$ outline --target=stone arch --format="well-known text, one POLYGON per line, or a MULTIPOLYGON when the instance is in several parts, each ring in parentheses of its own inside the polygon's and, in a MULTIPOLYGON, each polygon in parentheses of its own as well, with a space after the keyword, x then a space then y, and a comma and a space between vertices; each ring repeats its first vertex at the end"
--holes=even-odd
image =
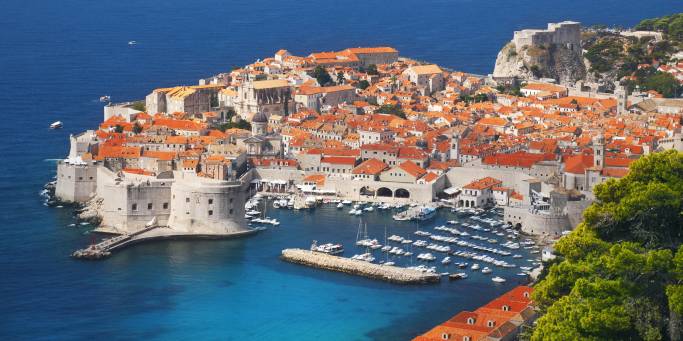
POLYGON ((374 196, 375 194, 375 192, 371 190, 370 190, 368 186, 364 186, 359 190, 360 195, 370 196, 374 196))
POLYGON ((385 187, 381 187, 376 191, 376 195, 379 197, 393 197, 393 193, 391 189, 385 187))
POLYGON ((457 207, 458 205, 458 207, 462 207, 464 206, 464 202, 463 200, 459 200, 458 203, 457 207))
POLYGON ((403 188, 399 188, 395 190, 394 197, 399 198, 410 198, 410 192, 407 190, 403 188))
POLYGON ((515 223, 515 229, 520 230, 521 230, 522 226, 521 223, 517 223, 516 225, 515 223))
POLYGON ((470 203, 470 207, 474 208, 476 205, 474 200, 473 199, 470 203))

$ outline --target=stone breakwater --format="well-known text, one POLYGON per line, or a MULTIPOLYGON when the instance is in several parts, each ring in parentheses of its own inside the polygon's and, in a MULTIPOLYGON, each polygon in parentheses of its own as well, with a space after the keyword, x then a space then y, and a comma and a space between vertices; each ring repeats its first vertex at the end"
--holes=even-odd
POLYGON ((396 283, 407 284, 422 284, 439 282, 440 276, 435 274, 425 273, 415 270, 392 266, 386 266, 370 263, 363 261, 350 259, 301 249, 284 249, 281 258, 286 261, 329 270, 368 277, 396 283))

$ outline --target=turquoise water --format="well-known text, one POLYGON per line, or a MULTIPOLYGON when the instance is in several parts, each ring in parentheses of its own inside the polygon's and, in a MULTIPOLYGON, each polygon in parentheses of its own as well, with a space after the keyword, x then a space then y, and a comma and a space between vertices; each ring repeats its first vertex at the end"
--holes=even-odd
MULTIPOLYGON (((177 241, 138 245, 102 262, 79 262, 69 258, 70 251, 88 244, 92 236, 82 234, 86 227, 68 228, 73 219, 71 210, 44 207, 37 193, 54 174, 54 159, 66 156, 68 134, 95 127, 103 117, 98 97, 110 94, 115 101, 141 98, 154 87, 182 84, 271 55, 282 47, 296 54, 378 44, 396 46, 402 54, 470 72, 490 73, 498 50, 521 27, 544 27, 546 22, 570 19, 590 24, 633 25, 642 18, 683 11, 681 0, 475 1, 467 0, 433 1, 314 1, 280 2, 269 0, 242 2, 210 0, 184 1, 169 0, 39 1, 4 0, 0 19, 0 130, 0 271, 0 339, 52 340, 57 339, 243 339, 247 338, 352 340, 369 339, 407 339, 461 310, 475 308, 515 284, 509 282, 502 286, 482 285, 476 276, 464 281, 427 287, 400 286, 282 263, 277 257, 282 247, 307 247, 312 239, 348 242, 354 238, 358 220, 331 208, 308 214, 295 214, 285 211, 271 212, 284 222, 282 226, 243 240, 217 241, 177 241), (64 120, 65 129, 50 132, 46 127, 53 121, 64 120), (138 40, 137 46, 128 47, 128 40, 138 40)), ((367 222, 374 236, 381 239, 384 224, 393 224, 378 215, 367 222)), ((448 217, 436 217, 439 224, 448 217)))

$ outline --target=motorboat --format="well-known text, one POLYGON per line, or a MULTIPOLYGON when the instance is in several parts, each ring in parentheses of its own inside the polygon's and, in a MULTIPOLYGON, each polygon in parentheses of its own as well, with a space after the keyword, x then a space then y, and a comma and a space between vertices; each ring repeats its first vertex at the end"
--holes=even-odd
POLYGON ((49 128, 52 129, 58 129, 63 127, 63 123, 60 121, 56 121, 51 124, 50 124, 49 128))
POLYGON ((345 206, 344 205, 343 203, 339 203, 339 205, 338 203, 336 207, 339 209, 341 209, 345 206))
POLYGON ((137 41, 133 40, 129 41, 128 44, 129 46, 136 45, 137 43, 137 41))
POLYGON ((341 203, 344 205, 348 205, 352 204, 352 201, 348 200, 343 200, 341 203))
POLYGON ((110 102, 111 98, 109 95, 103 95, 105 96, 101 96, 99 99, 100 102, 110 102))
POLYGON ((338 244, 328 243, 319 245, 318 246, 316 241, 315 240, 311 246, 311 251, 324 253, 333 255, 340 254, 344 252, 344 249, 342 244, 338 244))
POLYGON ((474 263, 471 267, 472 270, 478 270, 480 269, 480 265, 478 263, 474 263))
POLYGON ((484 274, 488 274, 492 272, 492 270, 490 268, 486 267, 485 267, 480 271, 484 274))
POLYGON ((444 258, 441 262, 442 264, 446 265, 451 263, 451 258, 448 256, 444 258))
POLYGON ((498 283, 502 283, 506 282, 506 279, 497 276, 492 278, 492 281, 498 283))
POLYGON ((468 275, 466 273, 462 272, 460 273, 450 274, 449 277, 450 280, 457 280, 464 279, 468 278, 468 275))

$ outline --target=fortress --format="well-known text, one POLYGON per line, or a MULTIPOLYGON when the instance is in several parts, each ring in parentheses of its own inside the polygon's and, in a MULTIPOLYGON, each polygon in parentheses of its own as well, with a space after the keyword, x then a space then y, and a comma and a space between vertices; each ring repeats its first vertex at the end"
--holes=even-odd
POLYGON ((55 195, 60 201, 86 204, 86 209, 93 211, 101 218, 101 223, 96 231, 124 235, 140 233, 151 225, 162 227, 141 236, 141 239, 155 237, 200 236, 207 237, 227 237, 251 233, 244 218, 248 183, 245 179, 251 176, 250 171, 239 178, 220 180, 200 176, 193 172, 179 170, 161 172, 157 175, 112 169, 103 161, 88 160, 87 155, 90 149, 93 131, 71 137, 71 150, 68 158, 58 163, 55 195))
POLYGON ((549 23, 546 30, 534 29, 526 29, 514 32, 513 42, 518 49, 527 46, 558 45, 563 45, 571 50, 580 49, 581 33, 581 26, 579 22, 569 21, 564 21, 557 23, 549 23))

